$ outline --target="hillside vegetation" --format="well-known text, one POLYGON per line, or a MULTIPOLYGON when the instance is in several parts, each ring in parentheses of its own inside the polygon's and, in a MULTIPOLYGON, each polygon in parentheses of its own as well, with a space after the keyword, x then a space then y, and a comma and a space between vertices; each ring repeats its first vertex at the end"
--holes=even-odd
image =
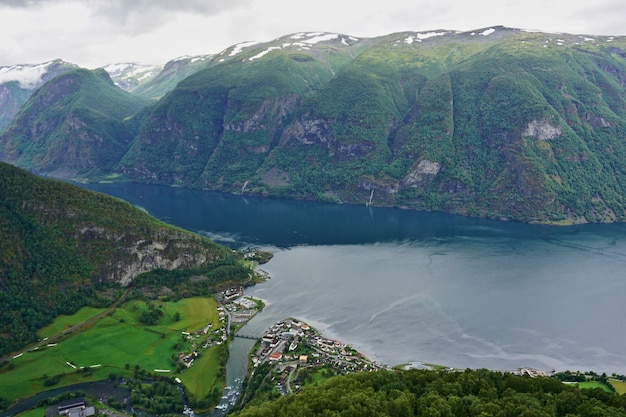
POLYGON ((626 396, 604 391, 600 389, 584 390, 562 384, 559 379, 546 377, 533 379, 509 374, 502 374, 485 370, 467 370, 463 372, 440 372, 413 370, 394 373, 382 371, 349 375, 335 378, 315 386, 306 387, 300 395, 292 395, 244 409, 234 415, 241 417, 267 416, 290 416, 294 417, 325 416, 359 417, 368 416, 391 416, 396 417, 427 416, 458 417, 481 416, 515 417, 524 416, 546 417, 587 416, 623 416, 626 412, 626 396))
POLYGON ((107 306, 120 297, 122 288, 132 285, 157 289, 167 285, 171 294, 186 295, 207 293, 219 283, 247 279, 249 271, 238 262, 237 255, 205 238, 165 224, 123 201, 82 189, 60 181, 41 178, 0 162, 0 278, 0 356, 13 351, 37 339, 36 331, 48 324, 59 314, 71 314, 84 306, 107 306))
POLYGON ((6 134, 0 136, 0 157, 5 161, 35 171, 62 177, 76 178, 78 174, 96 174, 102 172, 109 172, 126 152, 134 134, 125 119, 136 113, 147 104, 147 101, 124 91, 115 86, 106 72, 102 69, 93 71, 82 69, 76 69, 62 74, 45 84, 32 95, 24 105, 17 118, 7 129, 6 134))
MULTIPOLYGON (((115 151, 106 153, 87 150, 100 148, 92 141, 82 147, 90 158, 76 158, 76 133, 68 128, 60 136, 42 128, 35 138, 24 133, 45 122, 47 127, 67 117, 68 109, 63 106, 55 116, 40 109, 34 125, 28 114, 38 106, 32 97, 6 133, 0 137, 0 158, 42 173, 99 180, 104 176, 195 188, 333 202, 404 207, 531 222, 566 223, 626 221, 625 187, 626 127, 626 38, 537 33, 497 27, 470 32, 443 31, 427 33, 404 32, 365 40, 339 34, 297 33, 264 43, 235 45, 207 59, 156 103, 135 111, 134 117, 120 122, 120 117, 81 119, 115 151), (50 158, 55 151, 64 150, 65 158, 50 158)), ((59 88, 60 79, 54 79, 39 92, 59 88)), ((54 104, 62 103, 65 95, 47 95, 54 104)))

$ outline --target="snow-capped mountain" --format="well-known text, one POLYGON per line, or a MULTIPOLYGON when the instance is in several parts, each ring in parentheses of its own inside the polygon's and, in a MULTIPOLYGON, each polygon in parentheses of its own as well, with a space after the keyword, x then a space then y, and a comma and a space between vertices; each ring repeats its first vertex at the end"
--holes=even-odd
POLYGON ((74 64, 59 59, 43 63, 31 65, 29 64, 0 67, 0 84, 4 84, 10 82, 17 82, 22 89, 33 90, 48 80, 61 73, 74 68, 79 68, 74 64))
POLYGON ((0 132, 6 127, 17 113, 21 107, 35 90, 49 80, 62 73, 78 68, 79 67, 74 64, 59 59, 38 64, 25 64, 0 67, 0 132))
POLYGON ((156 77, 163 69, 163 65, 158 65, 135 63, 120 63, 116 64, 111 64, 104 67, 104 70, 107 71, 116 85, 124 90, 131 91, 138 87, 138 86, 148 82, 156 77))
POLYGON ((184 56, 177 58, 171 60, 164 65, 155 65, 135 63, 120 63, 107 65, 103 69, 108 72, 115 84, 119 87, 129 92, 145 98, 157 99, 175 87, 178 82, 190 75, 204 68, 210 60, 211 55, 205 55, 201 56, 184 56))

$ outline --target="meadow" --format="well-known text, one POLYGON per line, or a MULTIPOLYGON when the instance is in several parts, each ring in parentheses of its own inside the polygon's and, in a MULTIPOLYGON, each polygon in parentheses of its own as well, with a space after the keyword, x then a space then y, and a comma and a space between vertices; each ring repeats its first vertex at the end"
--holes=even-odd
MULTIPOLYGON (((147 302, 135 300, 126 303, 100 319, 90 327, 78 333, 71 333, 53 343, 15 358, 0 369, 0 397, 10 401, 31 396, 47 389, 83 382, 106 379, 113 375, 131 375, 135 369, 142 369, 149 373, 159 370, 168 370, 167 376, 179 376, 184 384, 190 384, 190 391, 201 398, 216 384, 218 364, 213 364, 213 359, 219 358, 220 347, 212 347, 202 352, 199 361, 178 375, 172 357, 180 351, 188 350, 192 342, 182 335, 183 331, 193 332, 212 323, 214 330, 220 326, 216 300, 208 297, 195 297, 172 302, 151 301, 147 302), (142 313, 156 309, 162 312, 157 324, 149 326, 141 322, 142 313), (202 384, 193 384, 193 375, 203 374, 202 384)), ((41 330, 40 335, 46 337, 85 320, 100 311, 93 309, 82 309, 74 315, 59 317, 53 324, 41 330)))
POLYGON ((615 391, 619 394, 623 395, 626 394, 626 382, 622 381, 614 380, 610 380, 611 385, 615 388, 615 391))
POLYGON ((82 307, 79 311, 72 315, 61 315, 54 320, 54 322, 37 332, 39 337, 43 339, 57 334, 73 326, 84 322, 95 316, 106 309, 99 309, 91 307, 82 307))
POLYGON ((584 382, 580 382, 576 384, 579 388, 584 389, 600 389, 604 391, 611 392, 609 387, 605 384, 599 381, 586 381, 584 382))

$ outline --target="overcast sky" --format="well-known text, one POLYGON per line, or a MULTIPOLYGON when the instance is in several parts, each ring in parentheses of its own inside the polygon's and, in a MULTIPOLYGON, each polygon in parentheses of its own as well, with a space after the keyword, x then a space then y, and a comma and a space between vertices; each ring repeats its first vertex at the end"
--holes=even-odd
POLYGON ((335 32, 360 37, 371 37, 402 31, 422 31, 445 29, 466 31, 498 25, 524 29, 592 35, 626 35, 626 1, 622 0, 380 0, 317 0, 309 2, 289 0, 0 0, 0 66, 41 63, 57 57, 90 69, 111 63, 138 62, 161 64, 179 56, 217 53, 234 44, 246 41, 268 41, 287 34, 303 31, 335 32))

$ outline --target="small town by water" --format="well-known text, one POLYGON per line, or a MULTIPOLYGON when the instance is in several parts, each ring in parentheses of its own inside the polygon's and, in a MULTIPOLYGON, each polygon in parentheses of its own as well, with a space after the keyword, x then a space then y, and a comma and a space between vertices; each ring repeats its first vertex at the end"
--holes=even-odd
MULTIPOLYGON (((299 392, 304 384, 299 377, 301 371, 316 368, 332 369, 337 374, 385 369, 389 366, 376 363, 350 346, 339 341, 324 337, 319 330, 300 320, 289 317, 277 322, 267 329, 261 337, 246 334, 244 325, 264 307, 261 301, 246 295, 243 285, 227 289, 218 295, 220 320, 225 323, 226 333, 222 336, 224 340, 228 337, 252 340, 255 342, 248 354, 248 366, 245 378, 248 386, 260 368, 264 369, 263 379, 268 379, 282 396, 299 392)), ((220 401, 211 415, 223 415, 239 401, 242 395, 243 379, 237 376, 233 385, 226 386, 220 401)), ((269 273, 261 269, 257 269, 257 273, 265 279, 270 279, 269 273)))

